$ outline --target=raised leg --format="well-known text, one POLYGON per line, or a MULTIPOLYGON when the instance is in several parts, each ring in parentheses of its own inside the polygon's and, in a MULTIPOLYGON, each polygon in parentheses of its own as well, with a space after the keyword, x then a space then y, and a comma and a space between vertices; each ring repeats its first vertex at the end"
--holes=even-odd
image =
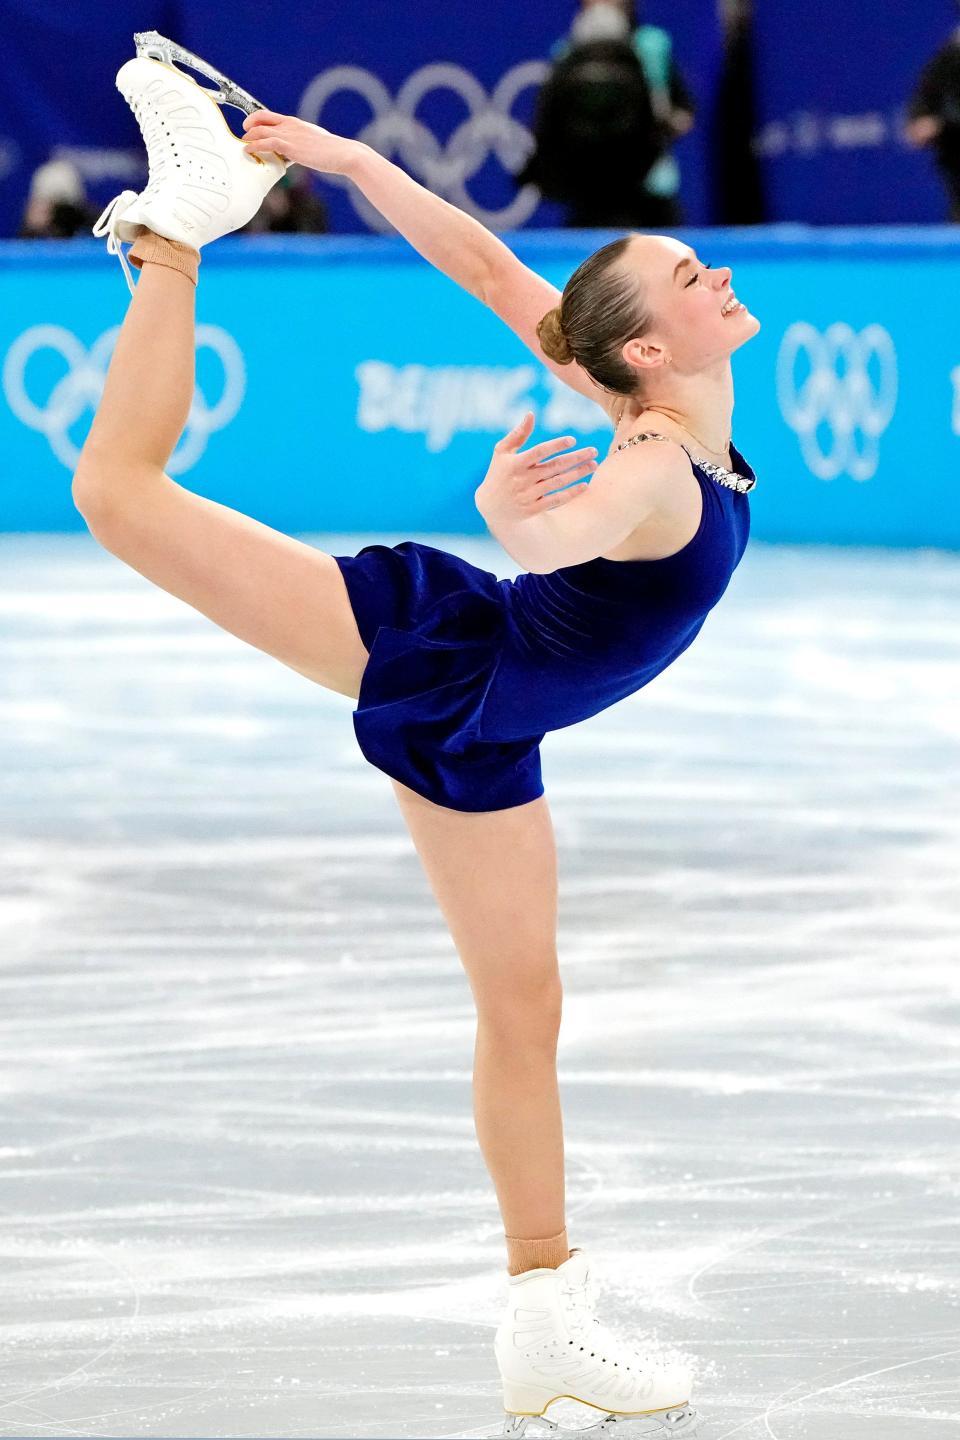
POLYGON ((153 237, 131 250, 153 251, 156 259, 146 260, 115 347, 100 404, 73 479, 73 498, 95 538, 118 558, 225 629, 320 684, 356 699, 367 657, 338 564, 328 554, 177 485, 163 470, 188 418, 195 372, 194 320, 195 288, 187 274, 160 262, 177 254, 169 242, 153 237))
MULTIPOLYGON (((171 266, 186 263, 199 252, 149 234, 136 241, 128 258, 135 267, 140 249, 159 257, 144 264, 114 349, 100 404, 83 449, 74 483, 74 493, 90 487, 102 501, 107 484, 102 472, 136 475, 163 471, 187 422, 195 384, 195 310, 196 284, 189 271, 171 266)), ((118 481, 125 491, 134 481, 118 481)))

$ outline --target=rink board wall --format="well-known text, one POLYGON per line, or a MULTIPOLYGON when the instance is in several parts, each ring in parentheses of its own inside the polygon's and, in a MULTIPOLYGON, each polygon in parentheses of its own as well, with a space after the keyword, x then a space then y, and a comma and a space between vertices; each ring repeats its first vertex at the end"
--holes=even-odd
MULTIPOLYGON (((166 469, 181 484, 287 531, 483 533, 473 500, 495 443, 529 407, 538 417, 532 443, 566 433, 603 447, 612 432, 601 410, 552 376, 491 311, 428 265, 399 237, 231 237, 204 251, 198 292, 197 385, 189 421, 166 469)), ((794 227, 679 232, 705 262, 733 267, 733 288, 763 324, 759 335, 735 353, 734 441, 759 473, 752 503, 754 536, 771 541, 960 548, 956 471, 960 454, 959 239, 952 227, 819 230, 794 227)), ((106 367, 130 298, 119 266, 99 241, 0 242, 0 441, 5 462, 0 477, 0 530, 67 531, 84 527, 69 497, 71 477, 103 386, 106 367)), ((561 287, 578 263, 614 233, 561 231, 503 236, 525 262, 561 287)))

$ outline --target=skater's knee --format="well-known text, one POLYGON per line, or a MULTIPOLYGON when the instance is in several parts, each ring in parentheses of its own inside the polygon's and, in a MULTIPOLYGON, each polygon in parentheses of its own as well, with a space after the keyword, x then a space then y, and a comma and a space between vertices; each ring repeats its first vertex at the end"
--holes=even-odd
POLYGON ((527 977, 520 979, 513 985, 501 985, 490 992, 477 996, 478 1021, 483 1037, 492 1043, 500 1043, 519 1051, 528 1046, 555 1045, 561 1024, 563 991, 559 975, 554 974, 534 979, 527 977))

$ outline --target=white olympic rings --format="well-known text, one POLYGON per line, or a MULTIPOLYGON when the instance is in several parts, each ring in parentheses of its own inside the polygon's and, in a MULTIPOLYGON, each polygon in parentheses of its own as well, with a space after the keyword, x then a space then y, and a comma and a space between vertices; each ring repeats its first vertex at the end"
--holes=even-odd
POLYGON ((845 472, 859 482, 872 478, 879 464, 879 439, 894 417, 898 392, 897 350, 888 331, 880 324, 871 324, 858 334, 846 322, 835 322, 823 334, 807 322, 796 322, 787 329, 781 343, 777 365, 777 394, 783 418, 798 436, 805 461, 812 473, 827 481, 845 472), (830 432, 830 443, 821 446, 822 426, 830 432), (798 373, 801 360, 810 371, 801 379, 798 373), (871 376, 870 367, 874 361, 876 374, 871 376))
MULTIPOLYGON (((531 132, 510 113, 519 95, 528 88, 541 86, 550 70, 548 61, 532 60, 517 65, 503 75, 490 96, 473 74, 457 64, 443 62, 426 65, 406 78, 395 99, 380 78, 361 66, 339 65, 317 75, 305 89, 298 110, 299 117, 322 126, 324 108, 333 95, 346 91, 356 92, 373 111, 373 118, 353 137, 389 158, 398 155, 406 169, 434 193, 442 196, 490 228, 509 229, 520 227, 540 204, 540 193, 534 185, 523 186, 508 204, 498 211, 484 209, 470 196, 467 185, 493 154, 507 172, 517 173, 535 145, 531 132), (470 112, 443 145, 415 113, 426 96, 439 89, 451 90, 470 112)), ((346 177, 332 174, 324 178, 348 188, 355 207, 372 229, 388 232, 393 228, 346 177)))
MULTIPOLYGON (((55 456, 71 472, 79 461, 82 444, 70 432, 86 412, 95 412, 101 397, 109 364, 121 326, 114 326, 99 337, 88 351, 71 331, 59 325, 43 324, 28 328, 13 340, 5 356, 2 371, 2 388, 11 411, 22 423, 45 436, 55 456), (51 351, 60 356, 68 368, 52 385, 42 403, 32 399, 28 389, 27 366, 33 357, 51 351)), ((196 328, 196 351, 208 348, 215 352, 222 366, 224 378, 221 399, 209 406, 198 383, 195 388, 184 434, 166 469, 172 475, 190 470, 204 452, 211 432, 225 428, 238 412, 246 390, 246 372, 242 353, 235 339, 219 326, 199 323, 196 328)))

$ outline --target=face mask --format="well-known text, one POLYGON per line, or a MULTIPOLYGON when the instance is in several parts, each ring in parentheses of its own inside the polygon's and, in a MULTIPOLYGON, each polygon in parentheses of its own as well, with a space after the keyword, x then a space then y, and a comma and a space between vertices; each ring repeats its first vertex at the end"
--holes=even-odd
POLYGON ((596 40, 629 40, 630 34, 629 21, 620 6, 612 3, 597 3, 580 12, 574 21, 571 31, 571 37, 574 43, 584 43, 596 40))
POLYGON ((40 166, 33 174, 30 187, 30 199, 81 205, 85 198, 85 189, 79 173, 70 161, 59 160, 51 160, 40 166))

